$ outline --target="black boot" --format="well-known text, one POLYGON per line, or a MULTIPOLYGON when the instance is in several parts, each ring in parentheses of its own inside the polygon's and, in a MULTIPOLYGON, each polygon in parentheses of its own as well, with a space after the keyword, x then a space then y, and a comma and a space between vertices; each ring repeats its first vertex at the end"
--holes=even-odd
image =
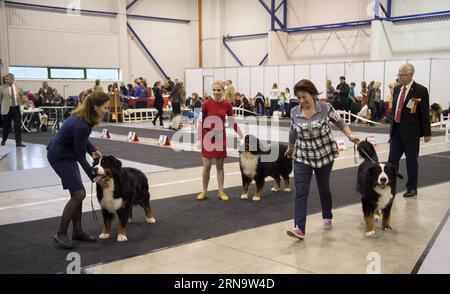
POLYGON ((53 238, 58 247, 68 250, 73 249, 73 247, 70 241, 66 239, 68 238, 61 237, 58 233, 56 233, 53 238))
POLYGON ((73 232, 72 236, 72 240, 82 241, 83 242, 96 242, 96 238, 88 235, 88 234, 82 231, 78 232, 73 232))

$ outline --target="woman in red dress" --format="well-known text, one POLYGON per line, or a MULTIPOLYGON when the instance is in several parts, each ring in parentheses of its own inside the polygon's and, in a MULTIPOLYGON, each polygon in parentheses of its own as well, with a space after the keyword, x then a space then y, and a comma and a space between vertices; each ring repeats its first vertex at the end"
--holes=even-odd
POLYGON ((199 137, 202 150, 203 168, 202 176, 203 190, 197 197, 198 200, 204 200, 206 197, 210 176, 210 172, 213 159, 216 159, 216 164, 218 187, 218 198, 225 201, 230 198, 223 192, 224 180, 224 160, 227 156, 226 147, 226 135, 225 120, 228 115, 228 126, 232 126, 242 140, 245 137, 234 120, 232 106, 228 101, 223 99, 225 90, 223 81, 215 81, 212 86, 213 94, 213 98, 206 101, 202 104, 202 121, 199 125, 199 137))

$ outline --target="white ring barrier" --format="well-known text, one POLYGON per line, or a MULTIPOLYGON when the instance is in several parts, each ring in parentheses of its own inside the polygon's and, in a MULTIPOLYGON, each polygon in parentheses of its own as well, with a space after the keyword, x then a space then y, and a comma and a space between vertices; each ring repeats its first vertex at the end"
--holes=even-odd
POLYGON ((246 116, 243 114, 245 113, 257 116, 261 116, 260 114, 247 110, 243 108, 237 107, 233 107, 233 115, 237 117, 242 117, 246 116))
POLYGON ((366 122, 378 125, 382 125, 381 123, 375 122, 360 116, 353 114, 350 112, 340 110, 335 111, 344 119, 347 124, 351 124, 351 117, 355 117, 358 121, 358 119, 366 122))

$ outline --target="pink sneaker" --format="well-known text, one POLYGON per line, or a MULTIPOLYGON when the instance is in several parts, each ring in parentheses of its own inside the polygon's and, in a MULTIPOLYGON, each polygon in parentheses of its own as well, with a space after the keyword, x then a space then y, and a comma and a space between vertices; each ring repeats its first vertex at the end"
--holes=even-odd
POLYGON ((332 228, 332 220, 330 219, 324 219, 323 222, 323 229, 326 230, 331 230, 332 228))
POLYGON ((304 232, 300 229, 297 227, 295 227, 295 228, 287 230, 287 235, 291 237, 297 238, 303 240, 305 236, 304 232))

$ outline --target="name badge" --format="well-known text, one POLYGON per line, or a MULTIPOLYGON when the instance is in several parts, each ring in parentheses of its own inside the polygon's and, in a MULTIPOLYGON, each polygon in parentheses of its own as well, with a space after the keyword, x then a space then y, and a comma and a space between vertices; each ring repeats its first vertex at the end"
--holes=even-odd
POLYGON ((406 107, 410 109, 412 109, 415 103, 416 102, 412 99, 410 99, 407 104, 406 107))

